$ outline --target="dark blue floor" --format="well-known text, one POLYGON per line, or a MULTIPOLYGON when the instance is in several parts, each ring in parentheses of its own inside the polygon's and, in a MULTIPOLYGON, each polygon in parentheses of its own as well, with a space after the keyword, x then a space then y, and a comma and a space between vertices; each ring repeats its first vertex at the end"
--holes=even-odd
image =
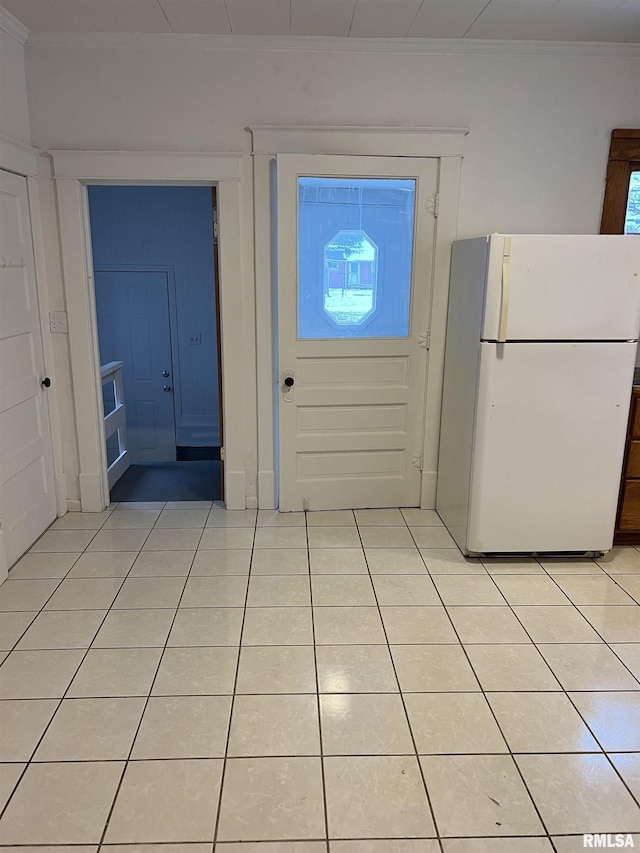
POLYGON ((191 461, 139 464, 131 465, 110 491, 112 502, 131 501, 164 501, 219 500, 221 496, 220 461, 202 460, 191 461))

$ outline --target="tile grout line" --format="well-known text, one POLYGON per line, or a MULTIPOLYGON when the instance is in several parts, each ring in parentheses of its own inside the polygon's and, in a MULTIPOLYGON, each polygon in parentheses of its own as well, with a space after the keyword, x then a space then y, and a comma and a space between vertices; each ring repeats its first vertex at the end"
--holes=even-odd
MULTIPOLYGON (((197 550, 197 545, 189 569, 185 577, 183 587, 174 612, 173 618, 158 660, 154 674, 150 683, 141 714, 117 785, 109 811, 96 848, 96 853, 100 853, 122 786, 123 782, 142 723, 151 695, 168 643, 178 611, 191 571, 197 550)), ((161 509, 156 519, 138 553, 126 578, 128 578, 137 560, 142 553, 144 546, 149 539, 163 510, 161 509)), ((108 612, 113 609, 114 600, 108 612)), ((204 531, 204 526, 199 539, 201 539, 204 531)))
POLYGON ((244 604, 237 653, 234 680, 232 689, 226 740, 220 779, 220 784, 212 842, 212 853, 215 849, 218 842, 218 836, 222 811, 222 806, 227 764, 232 723, 242 652, 242 641, 245 623, 255 548, 255 543, 258 526, 258 518, 259 510, 257 510, 253 529, 253 536, 250 560, 246 583, 244 604))
MULTIPOLYGON (((562 691, 598 745, 600 746, 601 752, 636 804, 640 807, 640 800, 633 792, 609 755, 609 751, 607 751, 572 698, 569 693, 546 660, 538 646, 546 644, 535 642, 511 605, 507 600, 505 595, 505 600, 511 611, 530 638, 533 644, 545 662, 560 685, 562 691)), ((581 612, 576 604, 567 596, 573 607, 602 640, 604 645, 611 651, 635 680, 639 681, 626 665, 616 654, 609 644, 601 634, 581 612)), ((609 691, 589 690, 571 691, 574 692, 596 693, 605 692, 628 692, 615 690, 609 691)), ((566 595, 553 576, 548 575, 562 593, 566 595)), ((563 643, 560 645, 573 645, 570 643, 563 643)), ((634 749, 629 752, 636 752, 634 749)))
MULTIPOLYGON (((98 627, 94 635, 93 639, 84 652, 65 689, 51 717, 45 727, 29 757, 7 800, 0 811, 0 821, 1 821, 26 773, 32 763, 39 763, 33 761, 34 756, 41 743, 49 729, 61 706, 67 695, 68 691, 84 662, 91 648, 91 644, 97 635, 105 621, 117 596, 122 588, 126 579, 125 575, 112 601, 111 605, 106 611, 103 618, 98 627)), ((47 603, 48 603, 81 557, 87 552, 87 549, 102 528, 102 526, 95 531, 95 532, 87 544, 83 552, 79 554, 78 559, 74 562, 72 566, 56 586, 52 593, 43 604, 40 610, 35 617, 36 619, 43 613, 47 603)), ((104 525, 110 516, 102 523, 104 525)), ((29 627, 36 621, 34 619, 29 627)), ((59 697, 49 697, 55 699, 59 697)))
MULTIPOLYGON (((482 684, 480 680, 461 640, 457 629, 438 588, 432 578, 434 586, 460 645, 477 682, 485 702, 488 707, 508 751, 504 755, 508 754, 519 776, 533 806, 536 814, 553 850, 557 851, 549 831, 521 770, 517 762, 509 744, 500 725, 496 715, 486 695, 482 684)), ((415 543, 415 538, 410 528, 409 531, 415 543)), ((494 581, 494 586, 502 593, 494 581)))
MULTIPOLYGON (((55 594, 61 585, 68 577, 71 572, 81 558, 86 552, 86 550, 101 530, 114 510, 112 510, 99 527, 92 531, 83 531, 86 532, 93 532, 93 535, 83 551, 79 553, 77 557, 64 575, 59 578, 11 578, 11 573, 12 569, 10 569, 6 581, 15 580, 31 580, 35 581, 50 580, 59 580, 58 584, 54 588, 48 598, 44 601, 39 610, 35 611, 1 611, 4 612, 35 612, 34 617, 20 635, 11 649, 7 651, 7 657, 0 663, 0 667, 8 660, 9 656, 12 652, 17 650, 17 646, 21 641, 37 619, 44 611, 45 606, 55 594)), ((34 552, 30 549, 22 555, 16 564, 17 567, 22 559, 29 554, 40 554, 45 555, 55 553, 77 553, 75 552, 34 552)), ((43 538, 47 532, 66 532, 66 530, 56 531, 50 531, 55 523, 55 520, 40 536, 34 545, 43 538)), ((76 530, 73 527, 69 530, 76 530)))
POLYGON ((316 707, 318 719, 318 727, 322 794, 323 802, 323 812, 325 831, 325 839, 326 853, 330 852, 327 792, 325 766, 324 747, 322 729, 322 711, 320 697, 320 687, 318 667, 315 622, 313 600, 313 588, 309 542, 308 514, 305 510, 304 516, 307 547, 306 551, 308 574, 310 610, 313 648, 314 670, 316 689, 316 707))
MULTIPOLYGON (((600 741, 577 706, 574 702, 568 691, 564 686, 540 650, 539 645, 545 645, 545 643, 539 643, 534 640, 526 627, 519 617, 514 608, 515 606, 510 603, 496 582, 494 582, 500 593, 504 598, 509 609, 517 620, 529 638, 531 642, 541 656, 548 668, 560 686, 562 694, 566 697, 600 748, 601 751, 594 753, 592 752, 587 754, 603 755, 613 769, 615 773, 620 779, 626 789, 629 793, 636 804, 640 806, 639 800, 633 793, 616 766, 611 760, 608 753, 604 748, 600 741)), ((568 600, 572 606, 595 632, 600 636, 605 646, 609 647, 608 644, 593 625, 586 618, 579 610, 576 604, 567 596, 568 600)), ((532 754, 558 754, 562 755, 583 754, 585 753, 574 753, 561 752, 557 753, 529 753, 532 754)), ((627 692, 618 690, 606 691, 580 690, 582 691, 571 691, 574 692, 627 692)), ((558 583, 555 584, 561 592, 566 595, 558 583)), ((559 645, 574 645, 571 643, 559 643, 559 645)), ((548 576, 555 582, 555 578, 547 573, 548 576)), ((547 570, 539 563, 545 572, 547 570)), ((590 645, 587 642, 580 645, 590 645)), ((536 559, 537 563, 540 561, 536 559)), ((633 673, 631 674, 634 679, 633 673)), ((487 698, 488 705, 489 703, 487 698)))
MULTIPOLYGON (((408 729, 414 749, 414 755, 428 806, 437 841, 440 851, 444 853, 444 848, 429 791, 417 747, 415 736, 411 724, 403 693, 397 672, 395 661, 392 654, 388 636, 382 613, 366 553, 362 539, 359 523, 355 514, 356 528, 360 540, 365 562, 367 566, 368 576, 376 603, 376 607, 386 642, 386 648, 393 670, 408 729)), ((401 514, 406 527, 411 535, 410 529, 403 514, 401 514)))
MULTIPOLYGON (((115 595, 111 605, 105 613, 104 618, 98 627, 95 635, 83 657, 78 668, 75 672, 71 679, 71 681, 67 689, 68 690, 70 685, 76 677, 78 670, 84 661, 85 657, 88 652, 92 647, 98 632, 100 631, 104 622, 108 615, 112 612, 113 608, 113 604, 120 592, 124 583, 130 576, 134 566, 142 551, 144 543, 139 550, 137 555, 132 566, 127 573, 123 578, 117 593, 115 595)), ((542 569, 545 575, 536 573, 535 576, 539 577, 546 576, 550 576, 554 582, 557 587, 561 590, 564 595, 567 595, 568 600, 572 606, 576 609, 589 625, 591 625, 587 617, 582 614, 578 607, 568 596, 564 591, 555 577, 549 574, 546 569, 542 565, 542 569)), ((58 705, 50 721, 37 744, 33 753, 27 764, 28 767, 32 763, 40 763, 33 760, 33 756, 35 752, 39 747, 40 743, 45 735, 48 729, 52 722, 53 718, 56 714, 62 702, 65 697, 63 696, 58 705)), ((50 600, 51 596, 47 600, 36 614, 34 618, 23 632, 18 640, 16 644, 20 642, 25 633, 29 630, 33 623, 39 616, 43 612, 47 602, 50 600)), ((83 554, 87 552, 86 550, 90 544, 89 542, 84 551, 78 557, 71 567, 64 576, 64 577, 60 579, 60 582, 55 588, 51 594, 53 595, 60 585, 68 576, 71 571, 83 554)), ((320 695, 319 688, 318 676, 317 663, 316 651, 315 636, 315 630, 314 632, 314 656, 316 672, 316 694, 318 698, 318 704, 319 702, 320 695)), ((241 630, 243 629, 244 623, 244 618, 246 615, 247 609, 248 595, 250 579, 248 574, 247 579, 247 588, 245 592, 245 602, 243 616, 243 621, 241 630)), ((185 581, 183 587, 183 595, 186 585, 191 574, 192 569, 194 560, 195 560, 195 556, 198 552, 198 545, 194 553, 194 557, 191 564, 189 571, 185 577, 185 581)), ((491 577, 494 582, 494 586, 496 586, 503 597, 503 598, 507 599, 505 595, 500 588, 495 577, 491 573, 486 570, 486 566, 482 565, 490 578, 491 577)), ((158 666, 156 670, 156 675, 153 680, 152 685, 155 681, 155 677, 157 677, 157 673, 165 651, 167 647, 168 639, 170 635, 171 629, 170 629, 167 635, 167 640, 163 649, 158 666)), ((241 651, 241 645, 239 642, 238 654, 238 658, 236 662, 236 683, 237 681, 239 666, 239 659, 241 651)), ((140 728, 142 720, 144 715, 144 710, 143 713, 138 724, 138 728, 136 732, 130 753, 130 755, 135 743, 135 739, 140 728)), ((531 641, 532 645, 539 651, 538 644, 533 642, 526 628, 522 627, 531 641)), ((517 615, 513 609, 514 606, 507 601, 507 605, 514 614, 519 623, 522 624, 519 619, 517 615)), ((454 631, 458 639, 458 645, 462 646, 462 647, 466 655, 466 650, 464 645, 460 640, 454 625, 454 631)), ((377 601, 377 595, 375 591, 375 586, 373 583, 373 577, 369 569, 369 575, 370 582, 374 587, 374 594, 377 601)), ((231 718, 231 711, 230 714, 227 733, 227 745, 229 738, 230 734, 231 718)), ((326 824, 326 793, 324 790, 324 773, 323 775, 323 789, 325 804, 325 826, 326 824)), ((222 780, 220 786, 220 793, 218 809, 220 809, 221 805, 222 793, 223 788, 222 785, 222 780)), ((549 665, 543 657, 546 665, 552 673, 553 677, 558 681, 557 677, 549 665)), ((533 754, 540 754, 544 755, 549 754, 568 754, 564 752, 555 753, 543 752, 538 753, 530 753, 533 754)), ((178 610, 180 601, 174 611, 174 617, 172 623, 172 627, 176 617, 178 610)), ((255 535, 256 527, 254 527, 254 544, 252 547, 252 558, 255 551, 255 535)), ((571 697, 569 697, 566 690, 560 685, 562 693, 568 697, 571 702, 571 697)), ((607 647, 612 651, 614 651, 610 646, 610 644, 602 638, 603 640, 603 644, 607 647)), ((478 692, 476 691, 437 691, 440 692, 444 692, 448 693, 457 692, 478 692)), ((150 697, 152 687, 149 688, 149 693, 147 696, 147 703, 145 703, 145 710, 150 697)), ((627 787, 626 784, 617 770, 614 764, 614 769, 618 775, 622 780, 623 784, 627 787)), ((427 565, 427 574, 431 579, 432 583, 434 579, 429 570, 427 565)), ((601 747, 603 755, 606 755, 611 764, 611 760, 605 750, 601 747)), ((627 753, 631 752, 636 754, 637 750, 633 750, 625 749, 624 752, 627 753)), ((99 529, 95 531, 94 535, 90 541, 91 543, 101 528, 97 528, 99 529)), ((14 789, 14 793, 15 789, 22 779, 24 774, 24 770, 14 789)), ((418 551, 426 565, 426 563, 424 556, 419 548, 418 551)), ((447 605, 445 605, 440 596, 440 598, 444 608, 448 615, 447 605)), ((481 691, 485 697, 485 700, 487 700, 486 691, 481 687, 481 691)), ((313 618, 313 600, 311 599, 311 608, 312 620, 313 618)), ((204 528, 202 529, 200 538, 201 540, 203 534, 206 529, 206 522, 204 528)), ((117 798, 120 787, 119 784, 118 788, 112 809, 113 811, 113 806, 117 798)), ((307 560, 309 560, 309 553, 308 540, 307 543, 307 560)), ((311 572, 309 566, 309 581, 312 587, 311 578, 311 572)), ((592 690, 584 691, 571 691, 575 693, 584 692, 593 692, 592 690)), ((172 609, 170 608, 150 608, 155 610, 156 609, 161 610, 172 609)), ((557 693, 560 691, 534 691, 537 692, 552 692, 557 693)), ((235 697, 235 686, 232 698, 232 702, 234 701, 235 697)), ((387 648, 390 653, 390 646, 387 638, 387 648)), ((613 690, 611 691, 595 691, 598 692, 621 692, 613 690)), ((46 578, 38 579, 40 578, 33 578, 33 580, 46 580, 46 578)), ((475 676, 475 671, 473 667, 469 661, 471 668, 475 676)), ((214 553, 221 549, 212 549, 212 553, 214 553)), ((602 753, 595 753, 593 751, 585 754, 600 754, 602 753)), ((378 603, 378 613, 381 614, 380 606, 378 603)), ((576 710, 579 715, 581 719, 583 719, 580 713, 576 707, 576 710)), ((127 759, 127 762, 125 766, 125 771, 128 764, 130 759, 127 759)), ((124 770, 122 775, 120 784, 121 784, 124 776, 124 770)), ((609 574, 605 571, 599 566, 602 570, 605 575, 609 574)), ((489 693, 496 692, 505 692, 503 691, 489 691, 489 693)), ((405 525, 409 527, 408 523, 405 518, 405 525)), ((400 690, 400 694, 403 699, 403 694, 402 690, 400 690)), ((395 665, 391 656, 392 663, 394 667, 395 672, 395 665)), ((320 715, 320 710, 318 707, 319 716, 319 720, 321 720, 320 715)), ((476 753, 464 753, 468 755, 476 754, 476 753)), ((515 692, 530 692, 528 691, 512 691, 515 692)), ((588 722, 587 724, 585 720, 585 724, 589 730, 588 722)), ((409 729, 412 734, 411 727, 409 722, 409 729)), ((329 844, 328 837, 328 832, 327 835, 327 845, 329 844)), ((105 833, 108 825, 108 819, 107 822, 107 826, 105 826, 105 833)), ((528 836, 513 836, 516 837, 530 837, 528 836)), ((509 751, 513 758, 513 754, 509 748, 509 751)), ((494 754, 504 755, 504 753, 496 753, 494 754)), ((145 579, 150 579, 155 576, 151 576, 145 579)), ((320 742, 321 744, 321 751, 322 749, 322 738, 320 742)), ((121 759, 113 759, 113 761, 118 761, 121 759)), ((495 836, 498 837, 510 837, 508 836, 495 836)), ((323 757, 321 754, 321 760, 323 763, 323 757)), ((547 832, 547 837, 551 840, 549 835, 547 832)), ((617 583, 614 578, 610 579, 617 583)), ((22 763, 20 762, 8 762, 11 763, 22 763)), ((598 739, 595 738, 596 742, 599 743, 598 739)), ((407 573, 409 576, 414 573, 407 573)), ((623 661, 621 661, 626 668, 627 668, 623 661)), ((28 845, 17 845, 20 846, 30 846, 28 845)), ((256 525, 257 523, 257 513, 256 515, 256 525)), ((60 611, 50 611, 53 612, 62 612, 60 611)), ((599 636, 601 635, 594 629, 599 636)), ((67 763, 76 763, 74 762, 64 762, 67 763)), ((175 842, 165 842, 168 843, 177 843, 175 842)), ((103 524, 103 526, 106 522, 106 518, 103 524)), ((159 518, 161 513, 160 511, 158 518, 159 518)), ((364 575, 360 574, 360 578, 364 575)), ((181 594, 180 600, 182 600, 182 596, 181 594)), ((634 599, 631 597, 632 603, 634 599)), ((91 610, 91 608, 87 608, 87 610, 91 610)), ((12 651, 16 649, 14 644, 14 648, 12 651)), ((477 753, 479 754, 487 754, 485 753, 477 753)), ((566 835, 570 836, 571 834, 569 833, 566 835)), ((472 606, 479 606, 477 605, 469 605, 472 606)), ((466 660, 469 660, 468 655, 466 660)), ((154 524, 152 530, 156 525, 154 524)), ((149 534, 150 536, 151 531, 150 529, 149 534)), ((366 552, 365 554, 365 561, 366 559, 366 552)), ((385 630, 385 637, 386 635, 386 628, 385 630)), ((492 712, 493 714, 493 710, 490 706, 492 712)), ((405 709, 405 716, 406 714, 406 707, 405 709)), ((390 525, 393 526, 399 526, 397 525, 390 525)), ((182 528, 175 528, 178 529, 184 529, 182 528)), ((97 609, 103 609, 101 608, 94 608, 97 609)), ((452 622, 450 615, 449 618, 452 622)), ((568 753, 571 754, 576 754, 576 753, 568 753)), ((167 527, 162 529, 168 529, 167 527)), ((362 548, 362 549, 364 553, 364 548, 362 548)), ((96 553, 95 551, 90 553, 96 553)), ((251 571, 251 567, 249 573, 249 575, 251 571)), ((539 606, 545 606, 544 604, 539 606)), ((74 612, 80 612, 79 610, 74 612)), ((422 690, 417 692, 423 692, 422 690)), ((47 761, 42 763, 48 763, 47 761)), ((382 525, 385 526, 390 526, 388 525, 382 525)), ((440 595, 439 592, 438 590, 438 595, 440 595)), ((411 645, 416 645, 414 644, 408 644, 411 645)), ((135 648, 140 648, 138 647, 132 647, 135 648)), ((500 728, 499 725, 498 723, 498 728, 500 728)), ((59 845, 62 846, 67 846, 65 845, 59 845)), ((41 551, 37 553, 42 553, 41 551)), ((199 693, 195 695, 200 695, 199 693)), ((260 695, 259 693, 255 695, 260 695)), ((436 754, 441 754, 440 752, 436 754)), ((135 760, 134 758, 130 760, 135 760)), ((155 760, 154 758, 150 760, 155 760)), ((161 760, 160 758, 156 760, 161 760)), ((6 806, 9 802, 8 800, 6 806)), ((16 846, 15 844, 11 846, 16 846)), ((490 605, 486 605, 487 607, 490 605)), ((575 704, 573 707, 575 708, 575 704)), ((584 753, 577 753, 580 754, 584 753)), ((306 521, 306 515, 305 518, 306 521)), ((65 693, 66 696, 66 690, 65 693)), ((495 713, 494 716, 495 719, 495 713)), ((497 718, 496 721, 497 724, 497 718)), ((226 756, 225 759, 226 762, 226 756)), ((525 785, 526 788, 526 782, 525 785)), ((428 798, 428 792, 427 795, 428 798)), ((535 807, 535 801, 534 804, 535 807)))

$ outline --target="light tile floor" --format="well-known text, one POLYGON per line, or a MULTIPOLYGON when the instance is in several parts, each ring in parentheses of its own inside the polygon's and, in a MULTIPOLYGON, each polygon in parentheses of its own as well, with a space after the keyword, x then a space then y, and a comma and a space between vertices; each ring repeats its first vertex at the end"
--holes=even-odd
POLYGON ((3 849, 76 845, 77 853, 128 853, 405 853, 566 853, 583 850, 582 833, 631 833, 640 846, 640 551, 618 548, 601 560, 464 559, 433 511, 395 509, 287 514, 240 512, 200 503, 123 504, 96 515, 69 514, 52 526, 13 570, 0 592, 0 844, 3 849))

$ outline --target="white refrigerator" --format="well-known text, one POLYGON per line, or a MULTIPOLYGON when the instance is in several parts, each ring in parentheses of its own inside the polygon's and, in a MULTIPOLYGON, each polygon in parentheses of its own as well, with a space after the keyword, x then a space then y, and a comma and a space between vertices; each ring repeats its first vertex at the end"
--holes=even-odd
POLYGON ((464 554, 607 551, 612 545, 640 321, 640 239, 626 236, 494 235, 454 242, 452 254, 436 508, 464 554))

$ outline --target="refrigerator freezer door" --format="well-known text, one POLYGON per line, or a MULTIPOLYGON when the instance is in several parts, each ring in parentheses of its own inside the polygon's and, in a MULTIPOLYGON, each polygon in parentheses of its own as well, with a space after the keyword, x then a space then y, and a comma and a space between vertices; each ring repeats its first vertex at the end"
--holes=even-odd
POLYGON ((491 235, 490 243, 486 300, 482 339, 489 340, 629 340, 638 339, 640 328, 640 239, 616 235, 491 235), (500 338, 501 326, 506 334, 500 338))
POLYGON ((471 478, 467 550, 474 552, 507 552, 608 550, 612 545, 636 347, 631 343, 527 343, 501 344, 481 343, 476 425, 471 478))

